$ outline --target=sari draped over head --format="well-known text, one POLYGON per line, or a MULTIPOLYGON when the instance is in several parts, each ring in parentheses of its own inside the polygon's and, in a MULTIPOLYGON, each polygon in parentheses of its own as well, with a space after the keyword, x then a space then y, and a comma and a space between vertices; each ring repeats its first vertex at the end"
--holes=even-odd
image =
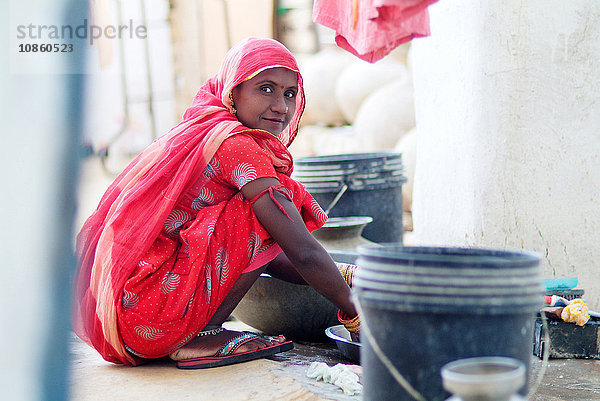
POLYGON ((288 176, 292 173, 293 160, 287 149, 296 135, 300 118, 304 108, 304 96, 302 82, 297 64, 292 54, 279 42, 269 39, 248 38, 230 50, 225 57, 219 72, 202 86, 184 115, 183 120, 168 133, 156 140, 130 163, 105 192, 97 208, 84 224, 77 238, 76 249, 79 265, 75 283, 73 326, 78 336, 96 349, 108 361, 133 365, 139 364, 141 360, 128 351, 119 332, 117 310, 123 299, 123 287, 142 258, 150 249, 162 230, 165 222, 180 196, 191 183, 209 179, 201 175, 225 139, 239 133, 250 135, 271 158, 276 172, 288 176), (266 132, 245 127, 233 115, 229 96, 234 87, 264 70, 276 67, 283 67, 298 72, 298 90, 295 113, 290 123, 277 137, 266 132))

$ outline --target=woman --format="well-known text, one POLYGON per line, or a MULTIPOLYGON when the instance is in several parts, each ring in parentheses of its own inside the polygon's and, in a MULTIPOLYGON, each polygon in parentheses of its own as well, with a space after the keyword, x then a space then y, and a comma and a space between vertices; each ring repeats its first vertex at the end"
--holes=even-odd
MULTIPOLYGON (((292 343, 281 337, 266 337, 253 333, 224 330, 222 324, 262 272, 293 282, 306 282, 340 308, 339 318, 354 332, 358 331, 358 315, 350 299, 350 289, 335 263, 309 232, 323 225, 327 216, 303 186, 291 179, 292 158, 287 148, 295 137, 304 107, 302 80, 295 59, 285 47, 274 40, 248 38, 229 51, 218 74, 203 85, 181 123, 142 152, 109 187, 96 210, 83 226, 76 243, 80 266, 76 286, 75 332, 110 362, 138 365, 147 359, 169 356, 182 368, 212 367, 254 359, 292 348, 292 343)), ((343 273, 351 276, 352 268, 343 273)))

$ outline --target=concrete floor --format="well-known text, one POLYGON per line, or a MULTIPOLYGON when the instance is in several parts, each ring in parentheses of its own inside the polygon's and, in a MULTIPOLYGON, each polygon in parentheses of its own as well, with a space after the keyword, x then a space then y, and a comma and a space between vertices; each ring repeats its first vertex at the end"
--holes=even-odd
MULTIPOLYGON (((71 396, 73 400, 91 401, 122 400, 142 400, 146 401, 161 400, 203 400, 220 401, 273 400, 306 401, 333 400, 338 401, 360 400, 360 396, 347 396, 336 386, 306 377, 307 368, 314 361, 325 362, 331 366, 337 363, 352 363, 342 358, 334 344, 305 344, 295 343, 294 349, 271 357, 239 364, 203 370, 181 370, 176 368, 173 362, 164 360, 132 368, 112 364, 105 361, 92 349, 73 335, 71 343, 72 358, 71 385, 71 396)), ((226 322, 225 326, 235 330, 252 329, 239 322, 226 322)))
MULTIPOLYGON (((549 361, 547 369, 545 373, 541 384, 534 395, 531 399, 533 401, 581 401, 600 400, 600 360, 574 359, 554 359, 549 361)), ((533 362, 532 377, 537 377, 542 363, 539 358, 533 356, 533 362)))
MULTIPOLYGON (((115 365, 104 361, 95 351, 73 335, 71 346, 72 355, 71 392, 72 400, 139 400, 225 400, 229 401, 244 400, 291 400, 306 401, 329 400, 354 400, 358 398, 346 396, 336 386, 306 378, 306 370, 312 361, 327 362, 330 366, 343 361, 334 344, 295 345, 293 350, 272 357, 241 364, 211 369, 189 371, 177 369, 172 362, 162 361, 134 368, 115 365)), ((97 158, 87 158, 82 163, 79 190, 79 205, 75 225, 78 230, 95 208, 102 194, 114 178, 104 172, 97 158)), ((110 169, 117 171, 125 166, 127 160, 116 159, 111 161, 110 169)), ((237 330, 252 329, 240 322, 227 322, 226 326, 237 330)))
MULTIPOLYGON (((306 378, 307 367, 314 361, 327 362, 330 366, 336 363, 352 363, 341 357, 334 343, 318 344, 296 344, 293 350, 273 357, 230 366, 201 370, 181 370, 176 368, 172 362, 162 361, 134 368, 114 365, 104 361, 95 351, 74 336, 71 342, 71 399, 85 401, 126 400, 163 401, 176 400, 245 401, 249 400, 308 401, 331 400, 337 401, 362 400, 362 396, 347 396, 336 386, 306 378)), ((600 400, 600 360, 560 359, 550 361, 541 384, 531 401, 581 401, 600 400)), ((103 173, 97 160, 88 158, 83 164, 80 188, 79 211, 76 224, 80 226, 85 218, 91 213, 111 178, 103 173)), ((534 383, 542 364, 539 358, 532 356, 532 375, 530 383, 534 383)), ((244 325, 238 322, 225 323, 235 329, 245 329, 244 325)))
MULTIPOLYGON (((314 361, 323 361, 331 366, 337 363, 352 364, 341 356, 333 343, 313 344, 296 343, 293 350, 268 358, 235 365, 203 370, 179 370, 169 361, 161 361, 133 368, 114 365, 104 361, 95 351, 74 336, 71 343, 72 356, 71 373, 71 399, 84 401, 127 400, 161 401, 179 400, 244 401, 248 400, 309 401, 329 400, 340 401, 358 401, 363 399, 362 395, 347 396, 338 387, 306 377, 307 367, 314 361)), ((531 401, 581 401, 600 400, 600 360, 568 359, 550 360, 542 381, 531 401)), ((532 355, 532 384, 538 376, 543 361, 532 355)), ((227 322, 227 326, 236 329, 245 329, 244 324, 237 322, 227 322)))

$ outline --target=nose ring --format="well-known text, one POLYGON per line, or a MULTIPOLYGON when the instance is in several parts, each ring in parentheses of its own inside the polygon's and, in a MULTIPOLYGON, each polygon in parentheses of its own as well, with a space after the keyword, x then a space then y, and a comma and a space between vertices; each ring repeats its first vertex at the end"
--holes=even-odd
POLYGON ((289 108, 286 106, 285 114, 286 113, 289 111, 289 108))

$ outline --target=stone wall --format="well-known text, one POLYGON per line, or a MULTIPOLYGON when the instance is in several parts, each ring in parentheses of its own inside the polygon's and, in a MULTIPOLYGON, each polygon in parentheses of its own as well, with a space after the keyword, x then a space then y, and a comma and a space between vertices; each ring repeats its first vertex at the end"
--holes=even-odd
POLYGON ((440 2, 430 7, 431 37, 413 41, 413 51, 416 119, 419 136, 413 206, 415 241, 422 244, 477 246, 532 250, 541 254, 545 278, 577 276, 592 310, 600 310, 600 281, 598 277, 598 257, 600 250, 600 42, 600 3, 594 0, 554 1, 540 0, 498 0, 477 2, 457 0, 440 2))

